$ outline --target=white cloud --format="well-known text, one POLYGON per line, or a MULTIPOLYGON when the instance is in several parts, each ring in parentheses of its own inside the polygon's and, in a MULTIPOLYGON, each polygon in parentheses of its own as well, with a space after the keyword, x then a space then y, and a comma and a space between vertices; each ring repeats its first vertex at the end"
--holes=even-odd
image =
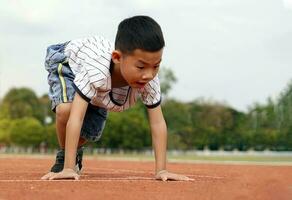
POLYGON ((114 40, 118 23, 125 18, 137 14, 148 14, 157 20, 162 26, 166 41, 166 47, 162 64, 172 68, 178 78, 178 82, 171 93, 175 97, 179 96, 181 100, 192 100, 201 96, 221 100, 225 100, 234 107, 243 110, 254 101, 262 102, 270 95, 281 91, 291 76, 292 72, 291 46, 292 16, 290 12, 284 12, 284 5, 290 9, 292 0, 277 1, 273 0, 186 0, 182 1, 176 0, 144 0, 140 1, 132 0, 119 1, 113 0, 60 0, 41 1, 33 0, 0 0, 0 22, 2 30, 0 32, 0 97, 12 86, 30 86, 39 94, 47 93, 46 74, 43 65, 43 59, 47 45, 93 34, 101 34, 114 40), (19 74, 14 80, 10 79, 16 70, 19 74))
POLYGON ((292 10, 292 0, 283 0, 284 6, 286 8, 290 10, 292 10))
POLYGON ((161 7, 160 6, 164 5, 162 4, 167 2, 163 1, 151 0, 142 0, 138 1, 136 0, 132 0, 132 2, 136 7, 137 5, 139 9, 149 10, 153 9, 157 9, 161 7))
POLYGON ((25 23, 43 23, 49 20, 55 15, 56 15, 55 8, 57 8, 58 4, 59 1, 55 0, 46 1, 28 0, 5 0, 0 2, 0 11, 2 16, 9 18, 16 19, 25 23))

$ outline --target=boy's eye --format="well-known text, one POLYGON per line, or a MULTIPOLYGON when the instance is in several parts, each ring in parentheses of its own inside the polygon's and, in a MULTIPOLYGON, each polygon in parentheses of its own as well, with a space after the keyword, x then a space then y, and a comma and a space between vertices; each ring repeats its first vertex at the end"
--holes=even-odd
POLYGON ((159 65, 153 67, 156 69, 160 68, 159 67, 159 65))
POLYGON ((137 66, 137 68, 141 69, 145 69, 144 68, 143 66, 137 66))

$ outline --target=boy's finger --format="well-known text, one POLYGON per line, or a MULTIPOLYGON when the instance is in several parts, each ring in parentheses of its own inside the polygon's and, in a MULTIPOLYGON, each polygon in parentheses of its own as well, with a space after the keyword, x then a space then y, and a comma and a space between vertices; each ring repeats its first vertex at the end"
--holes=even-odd
POLYGON ((47 174, 43 176, 42 175, 41 180, 47 180, 48 178, 48 174, 47 174))
POLYGON ((55 174, 52 172, 50 172, 46 174, 42 177, 41 176, 41 180, 47 180, 53 175, 55 174))
POLYGON ((79 176, 80 177, 77 173, 74 177, 75 180, 79 180, 79 176))
POLYGON ((173 174, 169 174, 169 177, 168 178, 172 180, 181 181, 187 181, 194 180, 186 176, 182 175, 173 174))
POLYGON ((195 180, 186 176, 184 176, 184 179, 187 181, 193 181, 195 180))
POLYGON ((195 180, 186 176, 182 176, 181 178, 180 176, 180 180, 185 181, 191 181, 195 180))
POLYGON ((48 180, 53 180, 59 175, 53 175, 51 176, 50 176, 48 180))

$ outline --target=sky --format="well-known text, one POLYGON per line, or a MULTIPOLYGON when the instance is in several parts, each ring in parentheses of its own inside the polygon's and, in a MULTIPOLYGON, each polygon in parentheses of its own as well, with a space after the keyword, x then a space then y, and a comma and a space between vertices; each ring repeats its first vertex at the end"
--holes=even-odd
POLYGON ((265 103, 268 97, 276 99, 292 79, 292 0, 169 0, 125 0, 121 1, 113 0, 46 0, 42 1, 32 0, 0 0, 0 97, 3 97, 8 90, 13 87, 30 87, 40 96, 48 92, 47 73, 44 68, 44 59, 47 46, 73 39, 96 35, 101 35, 113 41, 120 21, 134 15, 148 15, 154 18, 161 26, 164 34, 166 45, 161 66, 171 68, 178 80, 171 90, 169 96, 185 102, 201 98, 222 102, 240 111, 245 111, 256 102, 265 103))

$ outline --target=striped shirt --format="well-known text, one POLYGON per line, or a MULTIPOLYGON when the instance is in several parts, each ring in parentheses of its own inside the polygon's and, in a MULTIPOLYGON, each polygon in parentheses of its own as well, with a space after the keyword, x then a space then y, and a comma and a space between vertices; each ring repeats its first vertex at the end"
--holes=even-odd
POLYGON ((97 36, 86 38, 73 40, 69 42, 65 49, 65 55, 67 56, 68 62, 75 76, 74 82, 74 86, 77 92, 87 101, 93 105, 105 108, 110 111, 120 112, 133 106, 139 97, 147 107, 152 108, 158 106, 161 101, 160 85, 158 75, 152 80, 146 84, 143 88, 132 88, 128 86, 117 88, 112 88, 111 74, 110 70, 111 62, 111 54, 114 49, 114 45, 103 37, 97 36))

